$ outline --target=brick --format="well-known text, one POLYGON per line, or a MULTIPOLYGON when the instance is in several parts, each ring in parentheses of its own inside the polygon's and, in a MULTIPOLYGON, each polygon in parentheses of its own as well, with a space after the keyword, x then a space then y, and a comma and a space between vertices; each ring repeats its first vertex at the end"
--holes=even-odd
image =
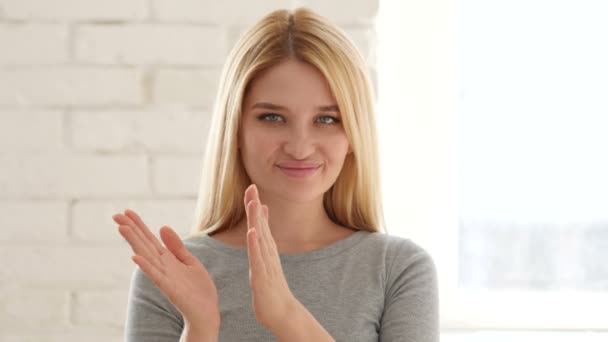
POLYGON ((64 328, 68 326, 68 314, 69 294, 65 291, 60 290, 30 289, 17 289, 14 286, 10 289, 3 289, 0 293, 0 322, 2 323, 3 333, 9 331, 18 332, 27 329, 51 329, 64 328))
POLYGON ((21 65, 44 64, 64 63, 68 61, 69 57, 68 52, 68 30, 66 25, 48 24, 0 24, 0 46, 2 46, 2 52, 0 55, 0 65, 21 65))
POLYGON ((79 201, 74 206, 72 212, 73 238, 78 240, 91 242, 124 244, 125 240, 117 230, 118 225, 113 221, 112 216, 127 209, 134 210, 154 234, 158 237, 160 227, 167 224, 183 238, 190 232, 193 225, 196 202, 195 198, 183 200, 147 200, 79 201))
POLYGON ((207 139, 211 116, 206 112, 190 110, 167 109, 148 112, 138 111, 128 111, 77 112, 71 115, 71 140, 75 147, 82 149, 104 151, 132 151, 143 150, 157 152, 179 152, 202 153, 207 139), (179 139, 174 138, 179 135, 179 139))
POLYGON ((29 0, 0 0, 0 6, 3 10, 3 17, 11 19, 40 19, 63 20, 135 20, 147 17, 148 13, 147 0, 106 0, 102 1, 90 0, 55 0, 51 1, 29 0))
POLYGON ((0 269, 0 283, 12 286, 53 289, 95 290, 125 288, 130 282, 131 275, 136 265, 131 259, 133 253, 126 241, 123 246, 109 246, 53 244, 48 246, 24 245, 5 245, 0 248, 0 254, 1 260, 9 260, 0 269))
POLYGON ((88 291, 78 292, 74 295, 71 307, 72 309, 71 315, 73 323, 78 326, 95 327, 110 327, 123 328, 126 317, 126 311, 128 300, 128 287, 123 290, 105 291, 88 291))
POLYGON ((4 228, 0 230, 0 242, 13 242, 30 244, 67 241, 67 226, 68 202, 52 201, 37 202, 29 201, 0 201, 0 226, 4 228))
POLYGON ((319 0, 295 0, 295 6, 298 7, 302 6, 310 8, 331 21, 337 24, 354 23, 368 23, 373 22, 378 12, 379 0, 335 0, 331 1, 319 0))
POLYGON ((63 139, 63 113, 59 111, 49 111, 41 110, 37 111, 7 110, 2 110, 0 113, 0 151, 13 152, 18 151, 23 152, 58 151, 64 148, 63 139))
POLYGON ((212 108, 218 89, 221 69, 207 69, 203 70, 193 69, 161 69, 155 74, 153 89, 153 96, 155 104, 169 104, 190 105, 203 106, 207 108, 212 108))
POLYGON ((0 70, 0 105, 130 105, 142 103, 143 93, 141 85, 141 72, 130 68, 97 68, 75 67, 61 67, 57 68, 37 68, 0 70))
POLYGON ((157 157, 153 162, 153 186, 156 192, 164 194, 179 195, 196 196, 198 193, 202 168, 202 157, 178 157, 169 156, 167 157, 157 157))
POLYGON ((76 58, 80 61, 98 63, 131 64, 199 65, 210 65, 221 66, 225 57, 223 46, 223 33, 219 28, 209 27, 181 26, 135 25, 87 25, 77 29, 76 50, 76 58))
POLYGON ((102 155, 96 156, 62 155, 56 154, 30 155, 26 158, 16 155, 6 154, 8 155, 0 155, 0 190, 0 196, 14 198, 33 198, 99 196, 123 196, 149 193, 148 180, 148 166, 145 156, 114 156, 102 155))
POLYGON ((178 2, 169 0, 151 0, 155 18, 164 21, 195 22, 229 24, 250 24, 255 22, 265 15, 276 9, 291 7, 292 0, 263 0, 251 1, 229 0, 220 1, 212 0, 183 0, 178 2))

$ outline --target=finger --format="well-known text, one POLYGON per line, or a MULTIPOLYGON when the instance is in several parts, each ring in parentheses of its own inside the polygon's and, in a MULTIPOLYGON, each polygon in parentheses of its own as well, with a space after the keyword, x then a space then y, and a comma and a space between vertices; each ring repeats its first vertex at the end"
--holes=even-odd
POLYGON ((251 184, 246 190, 244 196, 245 210, 247 215, 247 219, 248 228, 251 228, 256 225, 256 215, 255 210, 251 210, 250 208, 253 208, 254 205, 252 204, 256 199, 257 197, 255 193, 255 184, 251 184))
POLYGON ((263 247, 268 247, 269 239, 268 225, 264 216, 263 211, 263 207, 259 201, 256 201, 255 210, 255 215, 256 221, 255 225, 260 228, 260 232, 259 233, 260 237, 263 241, 263 247))
POLYGON ((275 247, 276 250, 276 243, 272 234, 272 232, 269 226, 269 210, 267 205, 263 205, 262 208, 263 215, 267 230, 270 242, 269 240, 269 243, 270 245, 275 247))
POLYGON ((248 188, 245 194, 246 200, 249 200, 247 205, 248 227, 257 227, 256 234, 258 237, 258 241, 260 252, 262 258, 268 258, 274 254, 279 255, 271 250, 274 243, 270 234, 267 222, 265 222, 262 216, 261 205, 258 188, 256 184, 251 184, 248 188))
POLYGON ((178 260, 182 262, 187 265, 193 265, 197 263, 198 259, 190 253, 174 230, 167 226, 163 226, 160 230, 160 235, 168 250, 176 256, 178 260))
POLYGON ((256 202, 255 219, 254 223, 256 227, 259 227, 259 233, 260 237, 267 243, 269 242, 270 234, 268 230, 268 225, 264 222, 265 218, 264 219, 263 213, 262 204, 260 199, 258 190, 257 185, 253 184, 252 194, 253 198, 256 202))
POLYGON ((141 239, 135 232, 135 228, 129 225, 122 224, 118 228, 119 232, 123 237, 128 242, 132 249, 135 254, 143 255, 148 256, 148 251, 145 246, 145 243, 141 239))
POLYGON ((260 253, 261 258, 266 258, 270 255, 268 249, 267 239, 264 235, 264 224, 260 217, 260 206, 258 201, 254 199, 249 203, 248 210, 249 213, 248 218, 251 222, 249 225, 250 230, 251 229, 256 226, 256 230, 257 242, 259 247, 260 253))
POLYGON ((250 229, 254 226, 254 222, 255 214, 253 209, 252 209, 254 205, 254 201, 252 200, 246 204, 245 208, 247 219, 247 228, 250 229))
MULTIPOLYGON (((247 225, 248 231, 256 226, 257 222, 256 200, 252 200, 247 203, 246 209, 247 217, 247 225)), ((258 232, 257 231, 258 238, 260 237, 258 232)))
POLYGON ((274 261, 273 264, 280 263, 280 257, 277 245, 272 235, 272 231, 270 230, 268 218, 268 206, 262 204, 260 212, 260 215, 262 218, 263 225, 266 232, 266 239, 264 243, 266 247, 267 253, 274 261))
POLYGON ((129 225, 120 225, 118 228, 119 232, 128 243, 135 254, 141 255, 151 260, 150 262, 154 264, 154 266, 159 268, 162 267, 160 261, 156 255, 149 255, 149 250, 144 246, 145 244, 141 239, 135 232, 135 228, 129 225))
POLYGON ((117 214, 113 216, 114 221, 119 224, 126 225, 131 227, 134 235, 136 235, 141 242, 141 247, 137 254, 143 255, 147 257, 152 257, 155 255, 155 251, 153 247, 148 240, 140 230, 133 220, 132 220, 127 216, 121 213, 122 214, 117 214))
POLYGON ((245 190, 244 197, 244 206, 247 207, 248 203, 256 197, 253 194, 253 192, 254 184, 252 184, 245 190))
POLYGON ((163 272, 156 267, 148 260, 144 257, 140 255, 135 255, 131 258, 157 287, 161 290, 165 288, 167 279, 163 272))
POLYGON ((134 223, 138 225, 148 240, 152 242, 157 252, 160 253, 163 251, 163 247, 156 237, 151 231, 138 214, 132 210, 128 209, 125 211, 125 215, 132 219, 134 223))
POLYGON ((259 246, 259 240, 255 227, 247 230, 247 246, 249 265, 250 287, 253 288, 253 285, 258 277, 264 275, 265 271, 265 266, 262 258, 261 253, 259 246))
POLYGON ((276 248, 270 229, 266 214, 267 210, 267 206, 261 204, 257 187, 254 189, 256 198, 256 221, 255 226, 260 227, 259 234, 262 240, 261 247, 263 249, 263 253, 268 256, 271 256, 276 254, 273 248, 276 248), (266 209, 263 208, 266 207, 266 209))

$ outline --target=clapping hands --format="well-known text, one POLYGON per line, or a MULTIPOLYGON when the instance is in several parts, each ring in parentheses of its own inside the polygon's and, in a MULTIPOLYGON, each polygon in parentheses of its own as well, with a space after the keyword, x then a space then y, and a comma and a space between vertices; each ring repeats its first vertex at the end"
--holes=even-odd
POLYGON ((123 214, 117 214, 113 216, 114 221, 119 224, 118 230, 130 245, 135 254, 132 259, 177 309, 182 314, 186 328, 208 333, 214 331, 219 331, 220 319, 218 296, 216 287, 209 273, 201 262, 187 250, 174 230, 167 226, 163 226, 160 230, 160 235, 166 247, 164 247, 135 212, 127 209, 123 214))
MULTIPOLYGON (((161 291, 183 316, 184 322, 199 331, 211 329, 219 330, 220 322, 219 300, 216 287, 210 275, 202 263, 186 249, 179 237, 171 227, 163 226, 160 230, 160 237, 164 243, 164 247, 137 214, 130 209, 113 216, 114 221, 119 225, 118 229, 120 233, 130 245, 135 255, 131 258, 161 291)), ((269 215, 268 207, 261 203, 256 185, 250 185, 245 192, 244 197, 247 219, 247 246, 249 261, 249 283, 252 293, 252 304, 256 319, 271 331, 277 331, 284 326, 284 322, 289 316, 289 312, 296 309, 298 302, 290 290, 282 269, 277 246, 272 236, 268 221, 269 215)))
POLYGON ((277 246, 272 236, 268 221, 269 214, 267 206, 261 203, 256 185, 252 185, 245 192, 245 203, 247 214, 247 239, 249 262, 249 280, 252 293, 252 302, 256 319, 271 331, 276 331, 282 327, 284 320, 288 318, 288 313, 296 308, 297 301, 290 290, 282 269, 277 246))

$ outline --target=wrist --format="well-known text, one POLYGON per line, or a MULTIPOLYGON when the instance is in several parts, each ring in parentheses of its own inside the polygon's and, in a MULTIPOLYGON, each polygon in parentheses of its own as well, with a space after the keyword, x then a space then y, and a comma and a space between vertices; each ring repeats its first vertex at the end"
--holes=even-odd
POLYGON ((285 315, 283 315, 284 319, 276 325, 276 328, 272 331, 275 337, 279 337, 279 340, 283 340, 280 338, 288 336, 298 328, 302 321, 304 317, 303 311, 307 309, 296 299, 294 298, 288 305, 286 309, 285 315))
POLYGON ((189 323, 185 323, 180 342, 218 342, 219 336, 219 326, 212 326, 194 325, 189 323))

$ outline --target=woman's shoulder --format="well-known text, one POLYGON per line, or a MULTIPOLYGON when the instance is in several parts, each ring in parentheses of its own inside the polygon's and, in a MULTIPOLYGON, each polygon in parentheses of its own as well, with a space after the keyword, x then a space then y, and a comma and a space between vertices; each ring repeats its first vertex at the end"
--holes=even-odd
POLYGON ((425 248, 410 238, 402 236, 384 233, 385 232, 370 232, 367 237, 370 244, 374 244, 376 248, 381 248, 386 251, 387 254, 394 255, 396 254, 405 255, 428 254, 425 248))
POLYGON ((410 238, 396 235, 389 234, 382 232, 375 232, 368 234, 366 241, 367 248, 371 253, 383 255, 386 269, 392 269, 396 268, 403 269, 408 268, 413 269, 417 268, 434 269, 434 262, 432 256, 422 245, 410 238))
POLYGON ((209 238, 207 234, 203 232, 197 232, 199 233, 194 233, 187 236, 182 239, 183 244, 191 253, 195 254, 199 254, 205 250, 206 248, 205 240, 209 238))

